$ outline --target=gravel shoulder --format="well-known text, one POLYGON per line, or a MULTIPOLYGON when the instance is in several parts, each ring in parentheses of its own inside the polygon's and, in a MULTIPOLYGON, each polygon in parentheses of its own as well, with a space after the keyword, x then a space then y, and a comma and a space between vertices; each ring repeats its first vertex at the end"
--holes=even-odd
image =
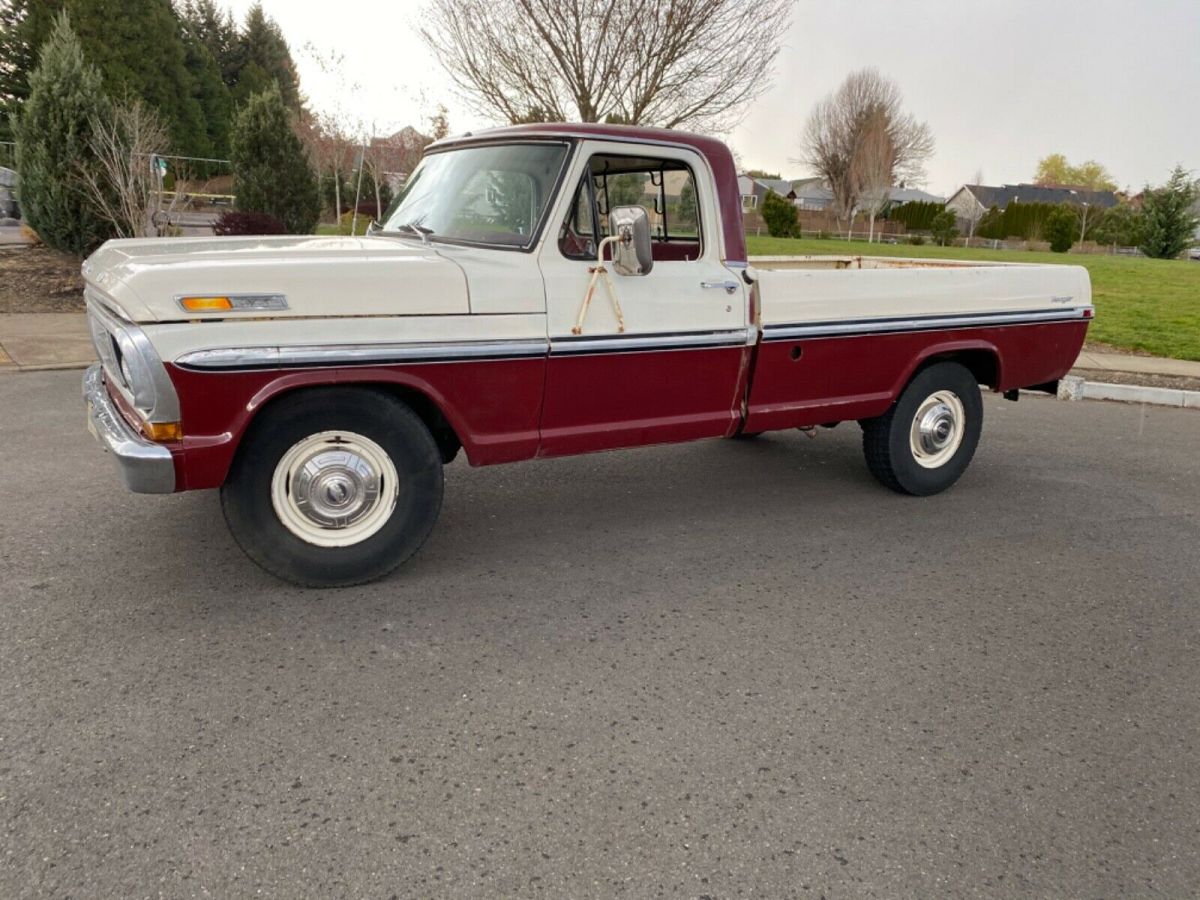
POLYGON ((0 313, 54 313, 84 311, 83 282, 80 272, 80 260, 72 255, 40 246, 0 245, 0 313))

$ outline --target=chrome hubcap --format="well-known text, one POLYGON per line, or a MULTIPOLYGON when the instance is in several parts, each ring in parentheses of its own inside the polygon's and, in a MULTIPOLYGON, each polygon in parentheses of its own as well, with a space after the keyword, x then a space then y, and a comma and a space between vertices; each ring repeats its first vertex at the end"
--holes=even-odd
POLYGON ((951 391, 938 391, 925 399, 919 406, 914 416, 910 432, 910 447, 917 463, 926 468, 938 468, 952 458, 962 442, 965 419, 964 408, 960 399, 951 391))
POLYGON ((390 517, 395 507, 398 489, 398 476, 394 465, 384 450, 368 437, 348 432, 327 431, 308 437, 294 445, 280 460, 272 479, 272 501, 278 518, 293 534, 310 543, 329 547, 346 546, 366 539, 378 531, 390 517))
POLYGON ((380 493, 380 475, 365 458, 352 451, 339 449, 317 452, 306 460, 292 479, 291 490, 298 509, 311 520, 322 526, 338 528, 346 527, 360 520, 371 508, 380 493))

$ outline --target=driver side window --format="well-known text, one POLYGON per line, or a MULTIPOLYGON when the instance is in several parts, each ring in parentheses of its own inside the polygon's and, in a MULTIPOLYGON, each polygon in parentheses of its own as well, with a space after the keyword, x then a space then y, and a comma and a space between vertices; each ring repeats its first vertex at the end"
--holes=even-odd
POLYGON ((702 249, 701 226, 696 182, 690 167, 684 162, 668 159, 611 155, 596 155, 589 160, 588 168, 580 182, 560 232, 560 250, 566 258, 595 260, 599 242, 608 235, 608 211, 614 207, 636 205, 645 208, 649 217, 652 233, 652 255, 655 261, 694 261, 700 257, 702 249))

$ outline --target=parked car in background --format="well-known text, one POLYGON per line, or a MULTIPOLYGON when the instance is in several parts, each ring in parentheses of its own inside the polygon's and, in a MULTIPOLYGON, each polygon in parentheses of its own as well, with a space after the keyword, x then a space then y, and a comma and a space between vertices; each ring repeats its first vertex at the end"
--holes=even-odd
POLYGON ((846 257, 747 259, 735 161, 727 147, 712 138, 651 128, 564 124, 516 126, 433 143, 379 227, 365 237, 257 237, 109 241, 84 264, 89 317, 99 359, 84 380, 91 429, 116 456, 128 487, 141 493, 220 488, 224 515, 239 545, 275 575, 306 585, 346 585, 382 576, 416 551, 430 532, 441 508, 444 466, 462 450, 472 466, 666 443, 858 422, 869 472, 893 491, 931 495, 957 482, 973 457, 982 427, 981 383, 1015 401, 1021 388, 1054 389, 1076 359, 1093 313, 1088 275, 1082 267, 846 257))
POLYGON ((17 197, 17 190, 19 179, 17 172, 8 168, 0 167, 0 219, 20 219, 20 209, 17 197))

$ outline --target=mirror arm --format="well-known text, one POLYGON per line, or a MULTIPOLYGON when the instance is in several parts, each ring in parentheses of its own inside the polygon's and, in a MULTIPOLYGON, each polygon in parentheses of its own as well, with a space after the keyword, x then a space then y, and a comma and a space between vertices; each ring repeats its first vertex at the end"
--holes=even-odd
POLYGON ((624 333, 625 327, 623 313, 616 295, 615 288, 607 268, 604 264, 604 253, 607 245, 626 242, 630 239, 623 233, 603 238, 598 247, 597 264, 589 269, 591 276, 574 326, 571 330, 572 335, 580 335, 595 289, 597 281, 602 278, 618 322, 618 333, 624 333))

